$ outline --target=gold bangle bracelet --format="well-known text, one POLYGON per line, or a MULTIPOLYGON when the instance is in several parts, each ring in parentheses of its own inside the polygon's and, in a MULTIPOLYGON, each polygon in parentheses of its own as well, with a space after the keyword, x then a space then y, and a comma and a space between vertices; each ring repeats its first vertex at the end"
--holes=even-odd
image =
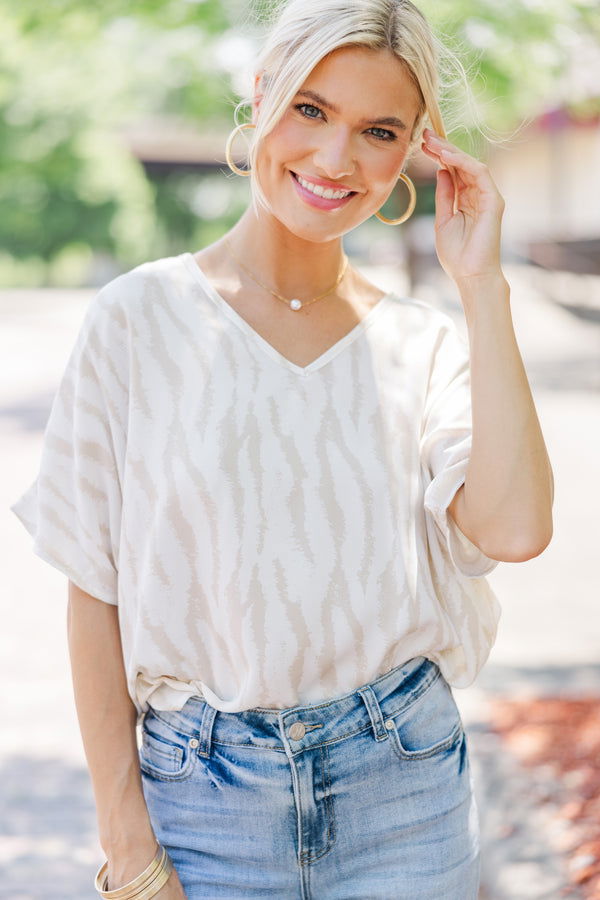
MULTIPOLYGON (((98 888, 101 895, 109 900, 148 900, 156 894, 168 878, 172 869, 172 862, 165 848, 159 845, 157 853, 152 862, 137 878, 125 885, 112 891, 98 888)), ((105 876, 103 888, 106 888, 107 880, 105 876)))
POLYGON ((125 900, 150 900, 162 887, 165 884, 169 877, 173 868, 172 862, 167 853, 164 865, 160 870, 154 882, 141 892, 131 896, 125 900))
POLYGON ((108 860, 101 866, 97 873, 95 880, 95 886, 97 891, 107 900, 124 900, 130 893, 147 884, 149 877, 154 877, 163 856, 163 848, 157 841, 157 847, 155 855, 149 864, 140 875, 128 883, 116 889, 109 890, 107 886, 108 878, 107 872, 108 868, 108 860))
MULTIPOLYGON (((168 868, 167 879, 172 867, 172 862, 165 848, 158 842, 156 853, 151 862, 141 874, 128 883, 116 889, 108 890, 107 886, 108 878, 107 874, 108 860, 101 866, 96 875, 95 882, 96 889, 101 896, 107 900, 136 900, 143 895, 139 892, 144 892, 144 897, 151 897, 159 889, 156 883, 158 878, 162 876, 163 871, 168 868), (151 890, 150 894, 145 893, 147 889, 151 890)), ((161 878, 161 886, 166 880, 161 878)))

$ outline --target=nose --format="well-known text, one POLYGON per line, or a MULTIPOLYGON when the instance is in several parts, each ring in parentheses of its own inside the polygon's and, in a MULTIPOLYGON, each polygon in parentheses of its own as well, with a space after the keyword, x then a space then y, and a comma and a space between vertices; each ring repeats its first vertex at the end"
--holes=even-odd
POLYGON ((328 136, 320 136, 319 145, 313 156, 316 169, 325 178, 336 180, 353 175, 355 168, 351 139, 347 132, 342 129, 332 129, 328 136))

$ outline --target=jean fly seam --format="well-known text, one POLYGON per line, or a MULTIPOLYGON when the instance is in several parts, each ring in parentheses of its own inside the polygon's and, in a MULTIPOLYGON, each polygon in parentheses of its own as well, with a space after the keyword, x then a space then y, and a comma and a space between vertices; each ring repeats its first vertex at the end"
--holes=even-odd
POLYGON ((302 866, 307 865, 325 856, 332 848, 335 842, 336 834, 333 801, 333 795, 331 789, 331 780, 329 766, 329 756, 323 744, 317 746, 321 753, 322 765, 322 769, 324 777, 324 801, 327 817, 327 845, 323 851, 315 855, 309 855, 311 851, 305 850, 301 851, 300 855, 300 863, 302 866))

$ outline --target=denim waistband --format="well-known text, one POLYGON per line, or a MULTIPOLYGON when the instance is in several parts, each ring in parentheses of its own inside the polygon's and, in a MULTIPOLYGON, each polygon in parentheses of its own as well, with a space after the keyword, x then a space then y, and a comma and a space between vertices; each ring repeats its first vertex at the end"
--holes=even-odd
POLYGON ((210 755, 210 740, 221 743, 284 751, 290 754, 344 739, 371 727, 376 741, 388 738, 384 719, 393 717, 415 702, 442 674, 436 663, 422 656, 416 656, 372 681, 345 694, 325 701, 280 709, 256 708, 234 712, 225 712, 217 710, 200 697, 191 696, 182 709, 174 712, 151 709, 151 713, 181 733, 198 741, 198 753, 206 757, 210 755))

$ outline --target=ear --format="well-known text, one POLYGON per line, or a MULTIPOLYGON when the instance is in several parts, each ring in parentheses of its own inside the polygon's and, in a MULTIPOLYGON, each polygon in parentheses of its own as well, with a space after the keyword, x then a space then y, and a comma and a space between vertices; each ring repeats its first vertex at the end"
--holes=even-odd
POLYGON ((255 122, 259 109, 262 98, 262 94, 259 89, 260 84, 262 76, 262 72, 260 72, 255 75, 254 80, 254 89, 253 112, 252 121, 255 122))

